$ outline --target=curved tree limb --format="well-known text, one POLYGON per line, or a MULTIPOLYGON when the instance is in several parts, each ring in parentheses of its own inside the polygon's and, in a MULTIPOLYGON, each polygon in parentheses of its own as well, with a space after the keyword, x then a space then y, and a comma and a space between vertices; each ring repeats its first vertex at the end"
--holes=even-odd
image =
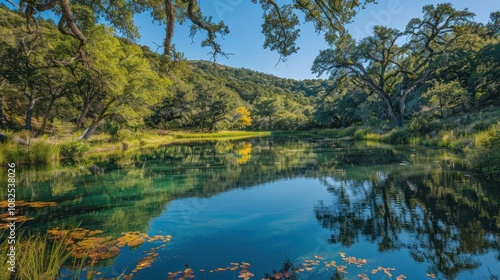
MULTIPOLYGON (((215 40, 217 37, 216 33, 218 32, 224 35, 229 32, 226 25, 222 23, 222 22, 216 25, 209 22, 207 23, 204 19, 200 18, 199 8, 197 0, 184 0, 188 1, 188 5, 187 12, 189 18, 194 25, 206 31, 208 37, 203 43, 202 41, 202 46, 209 46, 214 50, 211 53, 215 62, 217 55, 221 55, 227 58, 228 54, 222 51, 221 46, 215 40)), ((194 36, 194 33, 192 31, 192 36, 194 36)))
POLYGON ((76 24, 70 5, 69 0, 58 0, 58 3, 61 9, 62 15, 61 19, 59 22, 58 27, 61 33, 72 36, 80 41, 79 51, 87 43, 87 39, 81 31, 76 24))

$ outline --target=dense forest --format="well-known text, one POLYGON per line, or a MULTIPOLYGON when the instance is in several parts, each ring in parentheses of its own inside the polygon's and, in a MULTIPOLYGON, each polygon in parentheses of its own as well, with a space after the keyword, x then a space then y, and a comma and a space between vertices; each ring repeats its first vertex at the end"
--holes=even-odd
POLYGON ((139 46, 127 39, 115 36, 113 29, 99 24, 81 21, 89 40, 84 59, 68 60, 73 54, 76 43, 72 37, 61 34, 52 20, 38 20, 38 32, 30 31, 20 13, 1 7, 1 61, 2 111, 1 128, 34 130, 37 135, 57 132, 57 126, 66 127, 70 124, 72 131, 82 130, 81 138, 88 139, 97 129, 116 134, 121 129, 134 130, 143 127, 167 129, 193 129, 201 131, 240 129, 294 130, 321 127, 341 128, 353 125, 363 125, 381 129, 408 125, 418 129, 423 123, 466 114, 476 113, 499 104, 500 44, 499 12, 492 13, 489 23, 484 25, 471 20, 472 13, 454 10, 450 4, 424 8, 426 14, 423 20, 411 20, 407 29, 414 29, 413 33, 377 26, 373 35, 358 42, 348 37, 339 43, 345 45, 323 51, 312 65, 315 73, 331 73, 332 79, 295 81, 244 69, 235 69, 211 62, 179 60, 168 60, 144 46, 139 46), (398 46, 397 39, 407 38, 408 43, 398 46), (438 13, 444 14, 442 19, 435 19, 438 13))

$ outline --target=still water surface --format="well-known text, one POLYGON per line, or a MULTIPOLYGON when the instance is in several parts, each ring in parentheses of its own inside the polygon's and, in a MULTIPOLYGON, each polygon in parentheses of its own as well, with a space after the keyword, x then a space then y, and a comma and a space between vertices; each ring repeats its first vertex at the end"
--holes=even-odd
MULTIPOLYGON (((264 138, 237 141, 178 144, 130 153, 96 162, 104 171, 98 175, 63 164, 45 170, 25 169, 18 174, 18 200, 58 202, 56 206, 40 208, 21 208, 21 214, 34 218, 23 225, 24 230, 34 233, 56 228, 81 228, 104 231, 100 236, 118 238, 126 232, 141 232, 150 235, 171 235, 172 239, 166 243, 159 240, 144 243, 133 248, 121 246, 119 255, 95 265, 94 269, 100 271, 99 277, 114 277, 133 274, 133 279, 164 279, 172 272, 191 269, 196 279, 240 279, 242 261, 249 263, 248 271, 254 275, 251 279, 261 279, 267 274, 272 275, 288 263, 301 270, 295 279, 334 279, 336 268, 326 265, 334 261, 348 273, 337 273, 347 279, 360 279, 359 275, 365 274, 371 279, 393 279, 402 274, 412 279, 487 279, 500 276, 500 195, 494 182, 488 182, 469 172, 463 158, 443 151, 365 143, 264 138), (367 263, 362 265, 347 263, 350 256, 367 263), (141 263, 148 263, 142 269, 132 272, 141 263), (387 268, 392 277, 377 267, 387 268), (218 268, 235 268, 217 272, 218 268)), ((86 168, 94 163, 85 163, 86 168)))

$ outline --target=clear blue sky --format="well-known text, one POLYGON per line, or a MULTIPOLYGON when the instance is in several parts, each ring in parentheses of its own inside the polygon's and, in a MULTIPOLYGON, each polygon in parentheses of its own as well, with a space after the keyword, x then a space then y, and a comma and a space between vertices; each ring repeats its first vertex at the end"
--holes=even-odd
MULTIPOLYGON (((307 79, 316 77, 310 70, 313 61, 318 54, 320 50, 327 48, 321 35, 316 34, 311 24, 301 24, 301 36, 297 43, 300 48, 298 52, 288 59, 287 63, 277 64, 280 55, 262 48, 264 37, 261 33, 262 13, 259 5, 252 4, 250 0, 200 0, 201 7, 207 16, 213 16, 214 21, 224 20, 231 32, 224 39, 219 41, 227 53, 234 53, 228 59, 221 57, 217 59, 218 63, 240 68, 242 67, 283 77, 298 79, 307 79)), ((376 24, 403 29, 411 18, 422 16, 422 7, 427 4, 441 3, 444 1, 416 0, 412 1, 402 0, 379 0, 377 4, 372 4, 358 14, 349 28, 354 37, 361 38, 370 35, 371 29, 376 24)), ((178 51, 182 51, 188 59, 197 60, 211 60, 210 49, 200 47, 203 36, 196 37, 193 43, 189 36, 189 26, 177 26, 173 40, 178 51)), ((475 20, 484 23, 488 21, 491 12, 500 10, 500 0, 454 0, 450 1, 456 9, 462 9, 467 8, 476 14, 475 20)), ((164 37, 164 27, 152 24, 148 14, 136 16, 136 22, 140 27, 141 37, 137 42, 150 46, 154 51, 157 46, 153 42, 161 45, 164 37)), ((277 1, 281 4, 289 1, 277 1)))

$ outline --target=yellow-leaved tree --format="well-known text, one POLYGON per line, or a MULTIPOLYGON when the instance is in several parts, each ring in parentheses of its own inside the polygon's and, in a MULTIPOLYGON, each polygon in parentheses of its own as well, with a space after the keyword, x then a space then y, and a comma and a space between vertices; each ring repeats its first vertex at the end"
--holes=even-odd
POLYGON ((241 106, 242 107, 238 107, 236 110, 237 115, 235 116, 236 122, 235 126, 239 129, 242 129, 248 127, 252 124, 252 120, 250 116, 250 113, 245 107, 241 106))

